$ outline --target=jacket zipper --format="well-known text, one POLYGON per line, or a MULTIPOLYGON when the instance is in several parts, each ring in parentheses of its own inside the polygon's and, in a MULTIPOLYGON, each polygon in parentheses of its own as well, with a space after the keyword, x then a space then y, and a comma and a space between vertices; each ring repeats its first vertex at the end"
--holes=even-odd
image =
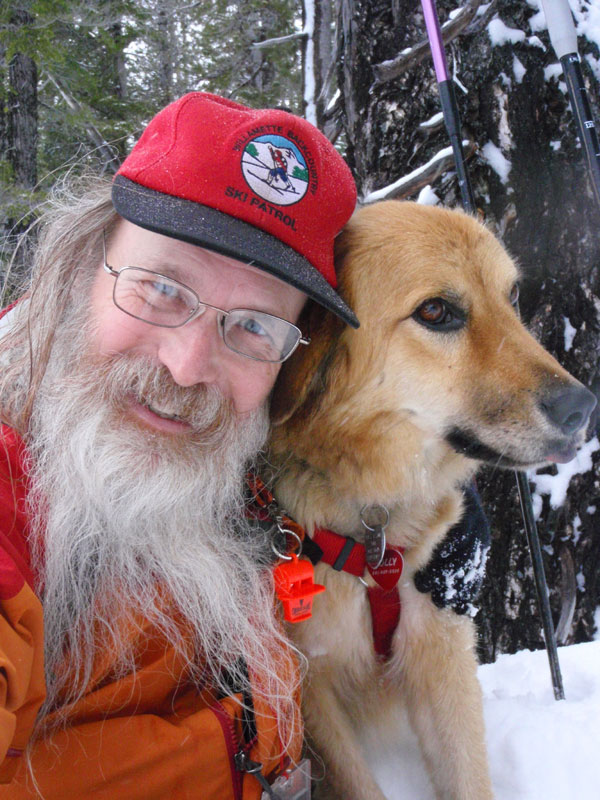
POLYGON ((237 767, 235 758, 240 749, 233 722, 222 703, 216 700, 214 704, 210 707, 221 725, 226 745, 229 758, 232 781, 234 796, 234 800, 242 800, 242 775, 237 767))

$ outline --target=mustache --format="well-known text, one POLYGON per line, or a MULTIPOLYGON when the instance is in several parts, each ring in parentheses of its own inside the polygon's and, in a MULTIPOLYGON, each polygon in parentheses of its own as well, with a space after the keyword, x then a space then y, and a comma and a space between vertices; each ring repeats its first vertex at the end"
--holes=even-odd
POLYGON ((230 426, 236 414, 231 400, 225 397, 216 385, 198 384, 190 387, 177 385, 167 368, 143 357, 127 354, 118 354, 89 365, 89 373, 87 377, 90 386, 95 384, 100 390, 102 401, 109 406, 124 412, 132 401, 148 406, 162 414, 175 417, 189 425, 193 434, 202 434, 203 438, 221 434, 230 426))

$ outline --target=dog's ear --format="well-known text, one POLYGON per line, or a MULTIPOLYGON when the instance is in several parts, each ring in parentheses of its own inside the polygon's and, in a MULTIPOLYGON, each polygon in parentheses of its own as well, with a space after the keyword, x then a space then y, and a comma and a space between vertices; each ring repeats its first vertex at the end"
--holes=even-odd
POLYGON ((276 425, 284 423, 312 396, 317 396, 321 394, 323 382, 326 378, 327 367, 331 362, 340 336, 346 325, 337 317, 309 299, 298 320, 298 327, 311 338, 311 343, 307 346, 300 345, 289 359, 283 363, 271 396, 270 413, 271 424, 276 425))

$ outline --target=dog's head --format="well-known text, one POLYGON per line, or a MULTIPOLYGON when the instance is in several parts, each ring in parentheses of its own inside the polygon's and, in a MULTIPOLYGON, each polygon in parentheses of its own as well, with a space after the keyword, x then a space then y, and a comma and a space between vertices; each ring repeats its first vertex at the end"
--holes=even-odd
POLYGON ((352 451, 369 460, 394 447, 446 460, 456 454, 506 467, 526 468, 550 461, 570 461, 582 441, 595 398, 542 348, 519 321, 516 308, 519 270, 498 241, 482 224, 461 212, 394 201, 365 207, 356 213, 337 242, 337 263, 341 290, 362 324, 353 331, 312 303, 305 310, 299 326, 313 338, 311 346, 299 349, 283 368, 272 398, 272 420, 284 428, 274 432, 275 446, 292 447, 300 457, 311 460, 310 451, 329 440, 338 457, 352 459, 352 451))

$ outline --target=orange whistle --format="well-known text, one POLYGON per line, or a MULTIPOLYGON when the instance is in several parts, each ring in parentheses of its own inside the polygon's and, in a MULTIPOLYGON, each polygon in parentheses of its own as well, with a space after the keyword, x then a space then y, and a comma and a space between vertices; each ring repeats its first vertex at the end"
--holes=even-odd
POLYGON ((312 613, 313 597, 326 590, 324 586, 314 583, 314 567, 308 559, 299 559, 296 554, 291 554, 291 560, 282 563, 274 568, 274 581, 276 594, 282 603, 285 620, 291 622, 299 622, 310 618, 312 613))

